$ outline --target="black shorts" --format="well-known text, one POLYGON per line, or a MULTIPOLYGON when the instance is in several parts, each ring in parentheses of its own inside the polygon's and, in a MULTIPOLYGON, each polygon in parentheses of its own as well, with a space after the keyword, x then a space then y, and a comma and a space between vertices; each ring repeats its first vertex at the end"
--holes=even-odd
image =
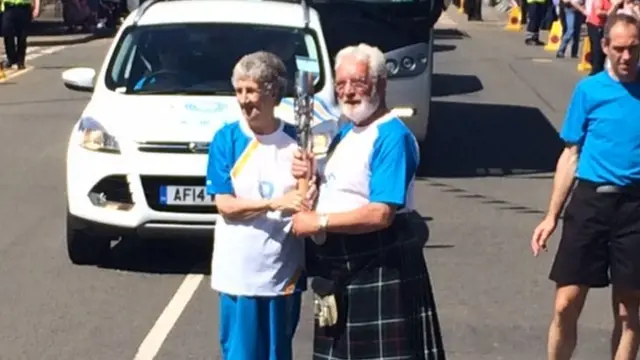
POLYGON ((562 235, 549 278, 560 286, 569 285, 582 285, 596 288, 605 287, 610 284, 640 290, 640 188, 617 193, 596 193, 597 184, 584 181, 579 181, 567 206, 564 216, 562 235))

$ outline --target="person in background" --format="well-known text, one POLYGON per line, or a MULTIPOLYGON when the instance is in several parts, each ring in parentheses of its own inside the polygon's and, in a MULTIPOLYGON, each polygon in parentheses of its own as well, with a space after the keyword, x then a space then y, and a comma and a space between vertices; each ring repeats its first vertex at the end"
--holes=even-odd
POLYGON ((540 28, 545 16, 547 12, 547 0, 527 0, 527 8, 528 20, 526 29, 526 33, 525 44, 530 45, 543 46, 544 42, 540 41, 539 36, 540 28))
POLYGON ((616 1, 613 6, 615 13, 625 13, 632 16, 637 17, 635 18, 640 18, 640 1, 636 0, 624 0, 620 1, 616 1))
MULTIPOLYGON (((335 306, 328 300, 326 308, 337 310, 336 322, 326 322, 321 309, 315 322, 313 360, 348 359, 403 359, 444 360, 445 356, 435 301, 423 252, 427 235, 426 224, 414 210, 413 195, 414 181, 419 161, 418 143, 403 121, 391 113, 385 104, 387 77, 384 53, 366 43, 341 49, 335 60, 335 87, 342 115, 350 120, 334 138, 326 161, 317 175, 321 182, 316 210, 295 213, 293 221, 293 233, 299 236, 312 236, 320 245, 312 248, 314 261, 307 261, 310 276, 314 277, 311 285, 317 297, 334 299, 335 306)), ((297 151, 291 171, 296 178, 308 178, 314 171, 306 156, 297 151)))
POLYGON ((211 269, 211 287, 219 293, 220 315, 219 337, 224 360, 293 360, 292 341, 299 320, 302 291, 306 288, 304 242, 291 235, 291 214, 309 208, 316 188, 312 186, 306 200, 296 189, 297 183, 291 173, 292 160, 297 147, 295 128, 274 116, 274 110, 281 100, 286 83, 284 63, 275 55, 264 51, 243 56, 233 68, 232 82, 243 118, 225 125, 215 133, 210 144, 206 181, 207 193, 215 196, 215 203, 221 216, 216 223, 214 248, 211 269))
POLYGON ((571 48, 570 55, 573 59, 579 56, 578 52, 579 52, 581 29, 583 23, 586 16, 586 10, 584 6, 584 0, 562 0, 560 5, 563 9, 565 24, 563 24, 564 34, 559 48, 555 58, 564 58, 568 44, 571 42, 571 48))
POLYGON ((586 18, 587 32, 591 47, 591 70, 590 75, 594 75, 602 71, 605 65, 606 57, 602 47, 602 43, 604 27, 607 18, 613 9, 611 0, 592 0, 592 6, 586 18))
POLYGON ((534 257, 547 248, 547 242, 554 231, 566 200, 571 196, 564 213, 562 234, 549 277, 556 285, 554 311, 548 335, 548 360, 570 360, 576 346, 578 321, 590 289, 612 286, 612 305, 614 324, 611 339, 611 360, 636 360, 640 338, 640 198, 640 92, 638 74, 638 62, 640 55, 640 20, 627 14, 613 14, 609 17, 604 28, 603 48, 611 63, 611 68, 583 79, 576 85, 560 135, 566 146, 558 160, 547 214, 534 231, 531 242, 534 257))
POLYGON ((31 21, 39 16, 40 12, 40 0, 2 0, 4 8, 2 26, 2 32, 6 55, 6 59, 3 66, 8 69, 16 65, 19 70, 25 69, 25 61, 27 45, 27 31, 31 21))

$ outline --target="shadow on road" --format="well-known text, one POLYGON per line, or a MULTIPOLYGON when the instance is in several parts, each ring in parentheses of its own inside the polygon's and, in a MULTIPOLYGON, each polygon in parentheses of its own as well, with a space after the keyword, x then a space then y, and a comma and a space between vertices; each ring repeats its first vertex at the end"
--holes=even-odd
POLYGON ((452 51, 456 49, 456 47, 455 45, 447 44, 434 44, 433 49, 434 52, 445 52, 452 51))
POLYGON ((109 260, 99 266, 102 268, 135 272, 163 274, 210 274, 210 264, 212 252, 212 241, 205 239, 181 239, 158 239, 144 240, 124 239, 112 248, 112 254, 109 260))
POLYGON ((480 91, 484 89, 482 83, 478 77, 474 75, 441 74, 434 73, 432 79, 432 97, 440 97, 472 93, 480 91))
POLYGON ((465 38, 469 38, 471 37, 467 34, 457 29, 434 29, 434 40, 459 40, 465 38))
POLYGON ((422 147, 422 156, 423 162, 419 171, 419 176, 436 177, 475 177, 498 176, 517 174, 533 174, 553 171, 562 146, 557 132, 546 117, 539 109, 531 107, 490 104, 464 103, 433 101, 431 107, 431 113, 427 136, 422 147))

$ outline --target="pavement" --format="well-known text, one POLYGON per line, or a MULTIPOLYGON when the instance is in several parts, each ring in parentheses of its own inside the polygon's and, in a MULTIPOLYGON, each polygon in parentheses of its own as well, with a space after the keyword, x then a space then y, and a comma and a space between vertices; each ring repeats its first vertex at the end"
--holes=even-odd
MULTIPOLYGON (((546 207, 554 165, 560 146, 556 135, 574 84, 582 77, 571 60, 558 61, 541 49, 523 46, 523 34, 508 33, 489 23, 468 23, 451 9, 437 26, 433 109, 416 194, 418 208, 428 220, 431 236, 425 250, 434 285, 449 360, 538 360, 544 358, 546 333, 551 314, 553 285, 546 279, 557 238, 555 234, 550 252, 534 260, 529 249, 530 234, 546 207)), ((30 70, 0 82, 0 184, 4 200, 0 204, 0 290, 0 360, 148 360, 219 359, 217 328, 217 298, 208 287, 211 245, 180 239, 116 244, 113 261, 99 267, 76 267, 68 262, 64 241, 65 194, 64 179, 65 147, 71 129, 90 97, 64 89, 59 73, 73 66, 99 67, 110 43, 106 38, 51 50, 29 61, 30 70)), ((607 358, 610 311, 607 290, 592 292, 580 323, 580 341, 575 359, 600 360, 607 358)), ((307 297, 295 343, 296 359, 310 359, 312 334, 310 304, 307 297)))

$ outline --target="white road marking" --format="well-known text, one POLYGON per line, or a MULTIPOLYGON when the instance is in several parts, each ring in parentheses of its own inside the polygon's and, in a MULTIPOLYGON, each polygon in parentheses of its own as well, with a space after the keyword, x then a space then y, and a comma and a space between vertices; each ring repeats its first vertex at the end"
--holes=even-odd
POLYGON ((200 274, 188 274, 184 279, 182 283, 145 338, 139 347, 133 360, 150 360, 154 359, 172 328, 173 328, 196 291, 204 276, 200 274))
POLYGON ((27 61, 31 61, 42 56, 46 55, 50 55, 60 51, 70 46, 66 45, 59 45, 61 46, 44 47, 46 48, 36 47, 32 47, 30 51, 28 49, 25 59, 27 61))

